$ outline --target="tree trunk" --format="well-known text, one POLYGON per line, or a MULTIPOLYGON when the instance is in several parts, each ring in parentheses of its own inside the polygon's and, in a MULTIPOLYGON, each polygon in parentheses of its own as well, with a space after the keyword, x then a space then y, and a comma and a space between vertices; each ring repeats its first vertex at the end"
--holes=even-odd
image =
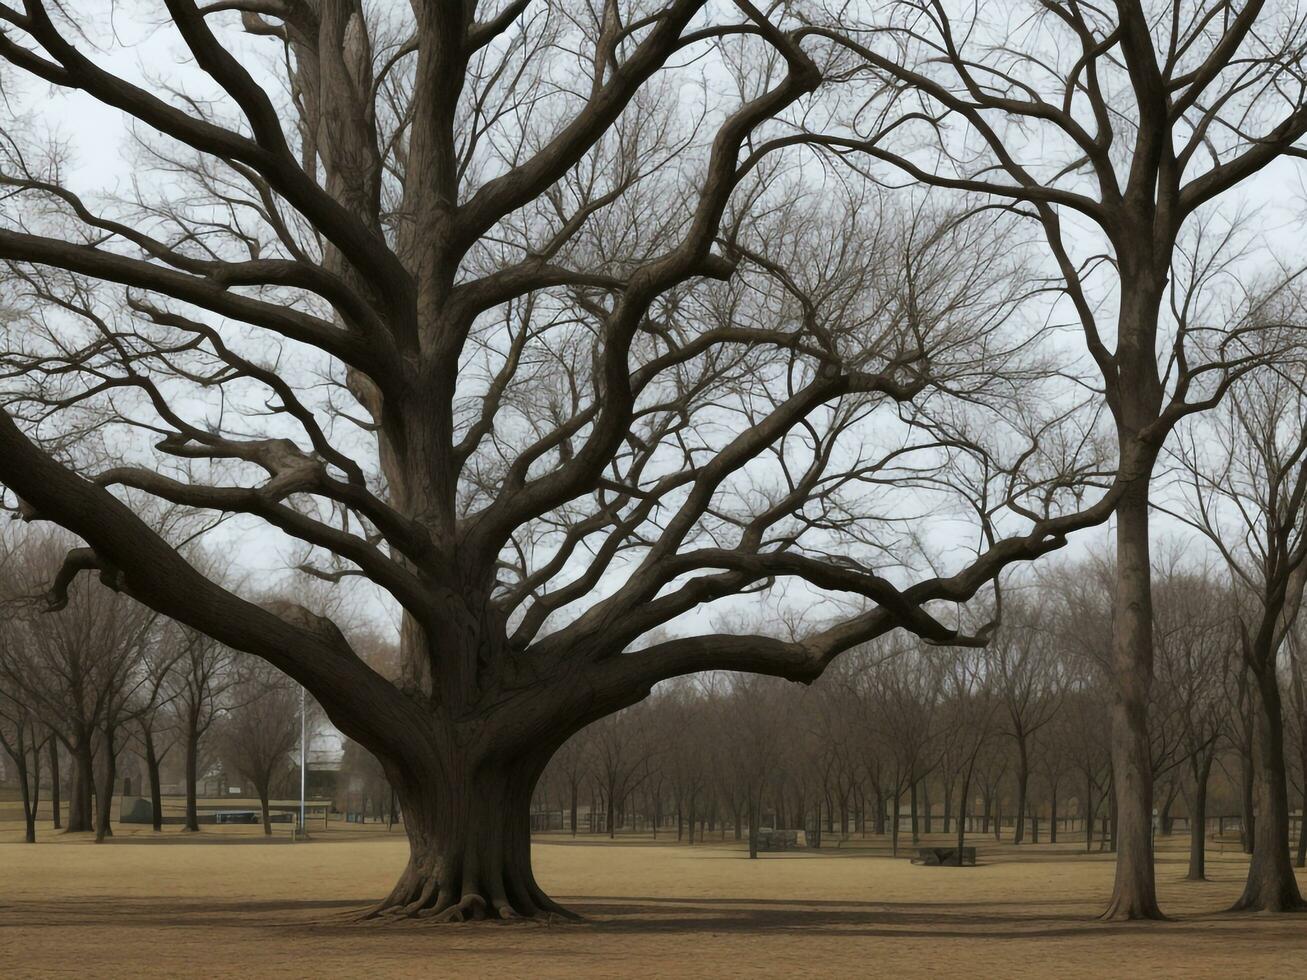
POLYGON ((752 792, 750 792, 748 818, 749 822, 748 835, 749 859, 758 859, 758 832, 759 812, 760 808, 752 792))
POLYGON ((966 827, 966 801, 969 795, 970 781, 970 772, 962 774, 956 822, 956 836, 957 858, 960 867, 962 863, 962 850, 965 845, 966 827))
POLYGON ((1028 749, 1024 733, 1017 733, 1016 740, 1018 749, 1017 770, 1017 801, 1013 844, 1018 845, 1024 843, 1025 833, 1025 820, 1028 807, 1028 792, 1029 772, 1028 749))
POLYGON ((62 823, 61 817, 60 772, 58 748, 58 741, 52 731, 49 738, 49 768, 51 780, 52 826, 56 830, 61 829, 62 823))
POLYGON ((952 783, 951 779, 945 779, 943 786, 944 799, 943 797, 942 833, 946 835, 950 832, 950 820, 952 809, 952 783))
POLYGON ((1091 851, 1093 840, 1093 823, 1095 815, 1095 807, 1093 799, 1093 778, 1086 776, 1086 794, 1082 806, 1082 820, 1085 830, 1085 852, 1091 851))
POLYGON ((1191 758, 1191 769, 1194 779, 1194 791, 1190 811, 1190 854, 1186 880, 1197 881, 1205 881, 1205 829, 1208 786, 1214 753, 1210 747, 1203 751, 1203 759, 1191 758))
POLYGON ((96 841, 102 842, 113 834, 110 824, 112 803, 117 779, 117 768, 116 747, 114 743, 112 725, 105 730, 102 746, 104 779, 101 787, 97 790, 96 841))
POLYGON ((1282 912, 1301 909, 1305 906, 1291 864, 1289 850, 1289 820, 1283 740, 1283 723, 1274 656, 1268 656, 1262 661, 1268 665, 1257 673, 1256 697, 1254 726, 1257 818, 1254 825, 1252 858, 1244 891, 1231 910, 1282 912))
POLYGON ((1050 785, 1050 810, 1049 833, 1049 843, 1055 845, 1057 841, 1057 785, 1054 783, 1050 785))
POLYGON ((392 892, 371 914, 393 911, 450 921, 558 914, 572 916, 542 893, 533 876, 530 859, 530 801, 543 761, 487 759, 478 763, 454 759, 439 768, 445 780, 404 778, 397 772, 388 773, 399 794, 410 845, 410 861, 392 892))
POLYGON ((918 787, 918 782, 913 778, 910 789, 910 822, 911 842, 914 847, 919 844, 918 787))
POLYGON ((891 840, 892 856, 897 857, 899 844, 900 822, 900 793, 897 788, 891 800, 890 828, 891 840))
POLYGON ((1112 756, 1116 805, 1113 833, 1117 849, 1116 872, 1113 893, 1103 917, 1110 920, 1163 918, 1156 897, 1151 838, 1151 813, 1153 797, 1151 748, 1147 723, 1149 696, 1153 673, 1151 578, 1149 539, 1148 480, 1146 470, 1123 497, 1117 509, 1117 575, 1113 622, 1113 701, 1111 710, 1112 756))
POLYGON ((886 832, 886 806, 884 793, 879 785, 875 788, 876 806, 876 812, 874 824, 874 831, 876 835, 883 836, 886 832))
POLYGON ((76 733, 73 749, 74 767, 67 832, 91 832, 94 828, 92 813, 92 796, 94 788, 94 761, 89 736, 84 733, 76 733))
POLYGON ((162 831, 162 824, 160 772, 160 763, 154 747, 153 733, 147 729, 143 731, 143 738, 149 783, 152 814, 152 829, 156 832, 162 831))
MULTIPOLYGON (((258 788, 258 793, 260 804, 263 829, 265 836, 272 836, 272 831, 269 804, 269 799, 270 793, 266 782, 262 782, 258 788)), ((363 809, 366 810, 366 800, 363 809)))
POLYGON ((570 789, 570 814, 571 836, 576 837, 578 832, 577 824, 578 818, 578 786, 576 782, 572 782, 570 789))
POLYGON ((1301 802, 1301 813, 1299 823, 1299 832, 1296 855, 1294 864, 1295 868, 1302 868, 1307 867, 1307 770, 1304 770, 1304 785, 1301 802))
POLYGON ((193 712, 188 715, 185 752, 185 791, 186 795, 184 832, 199 832, 197 801, 198 759, 198 743, 199 739, 198 716, 193 712))

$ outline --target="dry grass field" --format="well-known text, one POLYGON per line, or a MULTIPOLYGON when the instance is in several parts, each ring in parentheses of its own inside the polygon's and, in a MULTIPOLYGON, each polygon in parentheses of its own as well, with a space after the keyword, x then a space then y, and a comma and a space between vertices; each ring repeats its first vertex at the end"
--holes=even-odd
POLYGON ((1093 920, 1113 874, 1109 856, 1079 854, 1075 845, 1014 848, 979 839, 980 868, 926 868, 890 858, 875 845, 766 855, 753 863, 733 840, 689 847, 662 842, 542 836, 535 847, 536 875, 547 890, 586 916, 585 923, 432 925, 424 922, 358 922, 356 911, 388 890, 407 856, 402 832, 335 823, 306 843, 292 843, 284 833, 267 842, 258 827, 215 828, 195 836, 128 828, 106 844, 46 832, 37 847, 21 845, 16 807, 0 806, 0 976, 14 977, 268 976, 283 977, 844 976, 1067 977, 1287 977, 1307 974, 1307 921, 1221 913, 1239 890, 1244 861, 1228 846, 1211 857, 1211 883, 1183 883, 1184 839, 1163 841, 1159 874, 1163 903, 1175 921, 1151 924, 1104 924, 1093 920))

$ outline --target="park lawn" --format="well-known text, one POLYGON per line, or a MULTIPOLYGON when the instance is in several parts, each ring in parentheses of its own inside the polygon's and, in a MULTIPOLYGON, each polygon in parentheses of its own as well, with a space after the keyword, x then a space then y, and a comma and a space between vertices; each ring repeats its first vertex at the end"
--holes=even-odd
POLYGON ((754 862, 730 839, 690 847, 641 839, 541 837, 533 850, 537 876, 547 891, 588 917, 583 924, 498 923, 438 925, 420 921, 357 922, 357 911, 386 892, 406 860, 402 831, 335 823, 308 843, 264 839, 256 826, 213 829, 194 836, 130 828, 103 846, 86 837, 45 834, 38 846, 19 844, 18 826, 5 806, 0 821, 0 976, 177 976, 386 977, 397 976, 908 976, 1063 977, 1086 976, 1285 977, 1307 973, 1307 932, 1303 918, 1221 914, 1239 892, 1244 860, 1229 846, 1210 857, 1211 883, 1184 883, 1184 839, 1163 841, 1159 877, 1163 905, 1174 922, 1106 925, 1093 918, 1111 884, 1111 857, 1080 854, 1075 845, 1013 847, 977 837, 982 867, 961 869, 917 867, 888 857, 881 844, 766 855, 754 862))

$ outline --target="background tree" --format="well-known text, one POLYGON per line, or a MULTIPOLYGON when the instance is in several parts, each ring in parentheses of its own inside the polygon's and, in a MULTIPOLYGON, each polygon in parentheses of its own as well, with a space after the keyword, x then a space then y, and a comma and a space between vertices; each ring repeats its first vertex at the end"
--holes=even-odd
POLYGON ((1235 378, 1261 357, 1228 343, 1256 325, 1264 306, 1228 289, 1227 271, 1247 255, 1220 209, 1232 190, 1282 157, 1303 155, 1300 141, 1307 130, 1307 90, 1279 80, 1302 75, 1307 57, 1307 18, 1300 9, 1252 0, 1176 0, 1154 5, 1128 0, 1104 7, 1043 2, 1020 20, 991 15, 995 5, 981 4, 954 13, 936 0, 897 0, 865 21, 851 10, 807 29, 809 38, 826 43, 857 116, 841 116, 808 140, 861 167, 878 160, 931 187, 980 194, 1031 218, 1045 240, 1050 274, 1083 336, 1114 428, 1117 461, 1112 679, 1112 743, 1118 843, 1117 875, 1106 918, 1159 918, 1151 854, 1152 769, 1147 717, 1153 670, 1149 532, 1150 484, 1163 443, 1182 419, 1217 404, 1235 378))
MULTIPOLYGON (((1298 615, 1307 578, 1307 394, 1302 357, 1281 355, 1273 365, 1249 374, 1239 381, 1235 396, 1177 451, 1185 471, 1190 506, 1181 514, 1218 549, 1229 571, 1237 603, 1238 639, 1250 683, 1248 689, 1253 725, 1253 753, 1257 818, 1252 833, 1252 856, 1246 888, 1234 908, 1279 912, 1303 906, 1289 854, 1289 821, 1280 666, 1285 639, 1298 615)), ((1287 323, 1296 312, 1276 310, 1276 319, 1287 323)))
POLYGON ((252 785, 260 803, 265 836, 272 833, 269 803, 274 786, 288 774, 291 766, 291 753, 299 742, 301 731, 299 688, 279 672, 257 661, 250 660, 240 666, 240 679, 234 689, 238 706, 224 714, 220 734, 223 756, 233 770, 252 785))

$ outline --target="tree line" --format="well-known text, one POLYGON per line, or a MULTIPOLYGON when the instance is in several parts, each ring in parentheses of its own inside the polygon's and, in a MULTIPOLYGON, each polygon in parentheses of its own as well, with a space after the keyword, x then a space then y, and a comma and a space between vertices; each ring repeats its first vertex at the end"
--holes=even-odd
MULTIPOLYGON (((897 856, 901 835, 954 834, 959 848, 969 835, 1027 843, 1054 842, 1071 827, 1087 849, 1115 849, 1117 816, 1107 731, 1111 696, 1109 676, 1110 561, 1099 559, 1061 567, 1012 589, 1004 625, 984 649, 933 650, 896 637, 851 652, 807 690, 755 675, 711 675, 666 685, 643 702, 582 730, 553 758, 537 791, 536 810, 561 815, 556 828, 615 836, 618 829, 671 834, 692 844, 711 833, 748 839, 751 857, 757 854, 757 830, 765 827, 805 829, 816 847, 824 836, 883 835, 897 856)), ((1252 853, 1259 819, 1289 826, 1289 812, 1262 812, 1256 794, 1256 706, 1249 689, 1256 679, 1241 653, 1239 635, 1249 614, 1227 579, 1208 567, 1186 565, 1175 552, 1154 572, 1159 683, 1150 704, 1150 766, 1159 791, 1154 831, 1167 836, 1182 817, 1190 839, 1187 879, 1206 880, 1205 849, 1220 828, 1238 831, 1244 852, 1252 853), (1222 821, 1213 825, 1210 801, 1215 783, 1222 821)), ((1303 697, 1307 630, 1296 624, 1279 667, 1279 684, 1288 694, 1281 736, 1293 749, 1280 759, 1278 776, 1292 789, 1299 818, 1294 865, 1301 868, 1307 855, 1307 700, 1303 697)))
POLYGON ((300 740, 300 695, 298 687, 264 662, 235 653, 211 638, 168 620, 104 584, 93 582, 71 593, 57 612, 52 611, 49 584, 68 547, 67 539, 56 534, 5 533, 0 564, 0 743, 11 764, 23 805, 26 841, 34 843, 43 780, 49 788, 53 829, 95 833, 98 842, 112 835, 112 804, 121 783, 121 761, 128 752, 144 764, 154 831, 163 828, 162 768, 180 756, 184 792, 183 831, 199 831, 198 786, 210 767, 221 766, 246 782, 260 801, 265 834, 271 832, 269 801, 289 773, 292 752, 300 740), (71 793, 66 801, 60 798, 65 781, 71 793))

